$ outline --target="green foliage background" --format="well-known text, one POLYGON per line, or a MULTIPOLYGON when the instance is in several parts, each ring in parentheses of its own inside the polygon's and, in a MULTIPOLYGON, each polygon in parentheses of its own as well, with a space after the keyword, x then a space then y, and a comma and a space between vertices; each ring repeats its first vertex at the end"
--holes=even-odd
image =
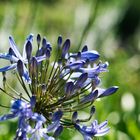
MULTIPOLYGON (((109 69, 109 73, 105 73, 101 75, 102 79, 102 87, 108 87, 114 85, 119 86, 119 91, 111 97, 105 98, 100 101, 96 102, 96 111, 95 118, 101 122, 107 119, 111 128, 110 134, 98 139, 101 140, 138 140, 140 137, 140 69, 140 26, 139 22, 140 8, 140 4, 139 0, 129 1, 131 0, 39 0, 22 0, 24 1, 12 0, 10 1, 6 0, 4 1, 0 1, 0 52, 4 52, 7 51, 9 46, 8 41, 8 36, 11 35, 15 38, 16 42, 21 49, 26 37, 29 33, 35 34, 40 33, 42 36, 46 36, 49 41, 55 46, 57 38, 60 34, 65 38, 70 38, 72 43, 71 50, 76 51, 86 43, 89 47, 89 48, 98 50, 101 55, 101 59, 110 63, 109 69), (132 17, 137 17, 127 21, 124 27, 128 26, 128 30, 132 28, 132 22, 134 25, 135 31, 130 33, 130 34, 121 28, 121 24, 124 19, 126 11, 130 8, 133 12, 132 17)), ((7 122, 0 123, 0 140, 11 140, 16 130, 16 125, 15 120, 7 122)), ((65 140, 73 140, 82 139, 82 136, 74 130, 65 130, 60 139, 65 140)), ((9 106, 9 97, 0 92, 0 102, 9 106)), ((0 114, 8 112, 8 110, 0 107, 0 114)), ((10 84, 11 82, 17 89, 16 81, 14 82, 9 79, 10 84)), ((1 79, 0 84, 2 86, 2 81, 1 79)), ((2 67, 4 63, 0 63, 2 67)), ((86 115, 87 110, 85 110, 86 115)))

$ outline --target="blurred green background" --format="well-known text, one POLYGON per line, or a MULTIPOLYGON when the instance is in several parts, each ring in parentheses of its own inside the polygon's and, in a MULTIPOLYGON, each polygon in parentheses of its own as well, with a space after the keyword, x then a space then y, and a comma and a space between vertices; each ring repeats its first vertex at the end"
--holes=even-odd
MULTIPOLYGON (((72 43, 71 50, 75 51, 81 48, 84 44, 88 45, 89 49, 97 49, 101 55, 101 60, 110 62, 109 72, 101 75, 102 83, 101 87, 108 87, 114 85, 119 86, 119 91, 114 95, 96 102, 96 111, 95 118, 101 122, 107 119, 111 128, 111 130, 109 134, 103 137, 99 138, 99 140, 140 140, 140 1, 138 0, 66 0, 23 0, 22 2, 18 0, 4 0, 0 2, 0 52, 4 52, 8 50, 9 46, 8 37, 12 35, 19 47, 23 47, 24 40, 29 33, 33 33, 35 35, 39 32, 42 36, 46 36, 49 41, 55 46, 57 38, 60 34, 65 38, 70 38, 72 43)), ((0 140, 11 140, 16 130, 15 120, 6 122, 0 124, 0 140)), ((61 140, 81 140, 82 136, 74 130, 66 130, 61 136, 61 140)), ((9 104, 9 98, 1 93, 0 102, 5 104, 9 104)), ((0 107, 0 114, 6 113, 9 110, 0 107)), ((1 79, 0 84, 1 86, 3 81, 1 79)))

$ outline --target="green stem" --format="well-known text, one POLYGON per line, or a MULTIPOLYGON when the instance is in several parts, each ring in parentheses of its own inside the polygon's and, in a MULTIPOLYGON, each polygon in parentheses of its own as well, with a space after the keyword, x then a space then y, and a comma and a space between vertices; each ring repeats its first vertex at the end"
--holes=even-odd
POLYGON ((99 4, 99 0, 94 0, 96 1, 93 0, 92 3, 92 5, 90 11, 90 16, 88 21, 82 33, 82 35, 78 44, 77 50, 79 50, 83 42, 83 41, 87 36, 96 18, 98 6, 99 4))

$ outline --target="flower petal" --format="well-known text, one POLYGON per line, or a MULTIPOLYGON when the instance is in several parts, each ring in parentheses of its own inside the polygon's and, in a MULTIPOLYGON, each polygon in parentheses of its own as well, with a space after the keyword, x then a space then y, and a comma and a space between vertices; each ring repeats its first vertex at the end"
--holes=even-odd
POLYGON ((81 61, 83 60, 79 61, 76 61, 71 63, 67 65, 66 64, 66 68, 70 68, 72 70, 78 69, 82 67, 83 67, 83 66, 85 63, 85 61, 81 61))
MULTIPOLYGON (((44 140, 54 140, 56 139, 51 136, 49 136, 43 133, 43 136, 44 140)), ((33 138, 33 140, 34 140, 34 139, 33 138)))
POLYGON ((72 121, 75 122, 76 122, 77 118, 78 118, 78 114, 76 110, 72 115, 72 121))
POLYGON ((27 82, 29 85, 31 82, 31 80, 29 76, 29 73, 25 65, 23 63, 23 73, 22 77, 26 83, 27 82))
POLYGON ((98 90, 96 90, 92 92, 83 98, 82 98, 80 102, 83 103, 91 102, 95 100, 97 98, 98 94, 98 90))
POLYGON ((26 39, 25 43, 24 44, 23 53, 22 57, 23 55, 23 59, 26 59, 26 45, 28 41, 32 42, 33 40, 33 34, 30 34, 26 39))
POLYGON ((46 55, 44 55, 36 57, 36 59, 38 63, 46 59, 46 55))
POLYGON ((62 36, 61 35, 59 36, 58 37, 57 43, 59 49, 60 48, 62 43, 62 36))
POLYGON ((104 129, 98 130, 96 134, 94 135, 97 136, 101 136, 105 135, 109 132, 110 128, 106 128, 104 129))
POLYGON ((31 57, 32 53, 32 45, 30 41, 29 40, 26 44, 25 51, 26 49, 26 56, 25 60, 27 57, 28 61, 29 61, 31 57))
POLYGON ((6 115, 0 116, 0 122, 3 121, 11 119, 17 117, 17 114, 8 114, 6 115))
MULTIPOLYGON (((92 62, 98 59, 100 55, 99 54, 97 51, 93 50, 89 51, 85 51, 81 52, 81 56, 80 54, 81 60, 89 60, 91 62, 92 60, 92 62)), ((77 57, 77 55, 79 54, 75 53, 73 54, 71 54, 70 57, 78 58, 77 57)))
POLYGON ((86 135, 84 135, 84 140, 92 140, 92 138, 90 136, 86 135))
POLYGON ((111 87, 107 89, 103 92, 99 94, 98 98, 99 98, 103 97, 108 96, 114 93, 118 90, 118 87, 116 86, 112 86, 114 87, 111 87))
POLYGON ((30 103, 32 108, 34 108, 36 103, 36 97, 33 95, 30 99, 30 103))
POLYGON ((57 131, 55 131, 53 136, 56 137, 57 137, 61 134, 63 130, 63 126, 61 125, 55 130, 57 131))
POLYGON ((74 86, 73 82, 67 82, 65 85, 65 90, 66 96, 68 96, 72 93, 74 89, 74 86))
POLYGON ((60 110, 57 111, 53 114, 52 119, 53 122, 58 121, 60 120, 63 114, 64 113, 60 110))
POLYGON ((88 74, 86 73, 82 73, 84 74, 81 74, 79 78, 78 78, 76 83, 75 84, 75 88, 79 88, 83 86, 84 82, 87 80, 88 76, 88 74))
POLYGON ((12 37, 11 35, 9 38, 10 45, 15 54, 18 58, 22 60, 23 59, 21 55, 18 50, 13 38, 12 37))
POLYGON ((88 48, 86 44, 82 49, 82 52, 84 52, 88 51, 88 48))
POLYGON ((93 51, 86 51, 81 53, 81 59, 88 59, 90 61, 94 61, 98 59, 99 57, 99 53, 97 51, 91 50, 93 51))
POLYGON ((51 124, 47 127, 47 132, 51 132, 56 130, 59 126, 60 125, 60 121, 57 121, 51 124))
POLYGON ((9 60, 15 62, 17 62, 19 59, 13 55, 6 54, 0 53, 0 59, 4 59, 9 60))
POLYGON ((105 121, 100 124, 99 124, 98 128, 101 129, 102 129, 107 126, 108 122, 107 120, 105 121))
POLYGON ((6 66, 2 68, 0 68, 0 72, 3 72, 16 68, 17 64, 11 64, 10 66, 6 66))
POLYGON ((63 59, 68 52, 70 47, 70 40, 68 39, 67 38, 63 45, 62 52, 62 57, 63 59))

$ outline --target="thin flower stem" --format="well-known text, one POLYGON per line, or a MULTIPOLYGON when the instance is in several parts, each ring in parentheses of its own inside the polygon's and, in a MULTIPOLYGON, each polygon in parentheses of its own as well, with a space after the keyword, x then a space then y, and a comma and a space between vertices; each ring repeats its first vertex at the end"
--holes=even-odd
POLYGON ((59 90, 62 90, 64 87, 63 86, 67 81, 69 79, 72 73, 67 73, 66 75, 65 74, 64 77, 59 79, 58 82, 53 85, 56 85, 56 86, 54 86, 54 88, 50 91, 51 94, 53 92, 53 93, 57 93, 58 92, 58 88, 59 88, 59 90), (63 78, 69 74, 69 76, 67 77, 67 79, 65 79, 65 82, 63 78), (62 84, 59 84, 62 81, 62 84), (62 80, 63 80, 63 81, 62 80), (60 87, 60 88, 59 87, 60 87))
POLYGON ((55 61, 54 62, 51 70, 49 76, 47 83, 47 87, 50 80, 55 66, 58 58, 59 56, 59 49, 57 47, 58 51, 58 52, 55 58, 55 61))
POLYGON ((29 98, 31 98, 29 93, 23 80, 21 76, 20 80, 21 79, 23 89, 25 90, 29 98))
POLYGON ((83 39, 84 41, 87 36, 96 18, 98 6, 99 6, 99 0, 93 0, 92 3, 91 9, 90 12, 90 16, 88 21, 83 31, 79 42, 77 46, 78 46, 77 49, 78 50, 79 50, 83 42, 83 39))
POLYGON ((45 62, 45 74, 43 82, 45 83, 47 76, 48 69, 49 67, 49 61, 48 58, 45 62))
POLYGON ((28 103, 29 101, 27 99, 22 96, 20 95, 22 94, 18 94, 20 93, 15 90, 6 82, 6 86, 11 90, 19 97, 27 101, 28 103))
POLYGON ((11 94, 6 92, 4 89, 0 88, 0 90, 12 98, 16 99, 16 97, 15 97, 11 94))
POLYGON ((30 99, 30 96, 27 89, 25 84, 21 76, 20 78, 19 76, 16 72, 16 75, 18 79, 18 80, 23 88, 27 94, 30 99))
POLYGON ((3 105, 0 104, 0 107, 3 107, 9 109, 11 107, 3 105))

